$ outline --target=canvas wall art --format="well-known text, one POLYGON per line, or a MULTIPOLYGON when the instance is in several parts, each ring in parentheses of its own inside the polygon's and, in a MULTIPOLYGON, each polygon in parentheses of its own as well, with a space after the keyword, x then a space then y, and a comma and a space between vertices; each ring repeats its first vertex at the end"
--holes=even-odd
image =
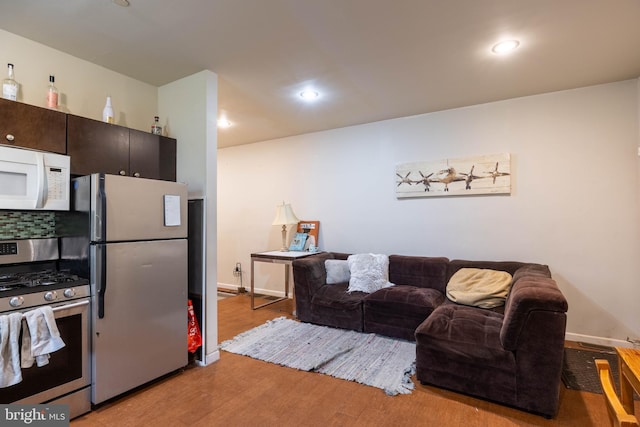
POLYGON ((511 176, 510 153, 455 159, 448 159, 432 162, 417 162, 400 164, 396 166, 396 197, 400 198, 490 194, 511 194, 511 176))

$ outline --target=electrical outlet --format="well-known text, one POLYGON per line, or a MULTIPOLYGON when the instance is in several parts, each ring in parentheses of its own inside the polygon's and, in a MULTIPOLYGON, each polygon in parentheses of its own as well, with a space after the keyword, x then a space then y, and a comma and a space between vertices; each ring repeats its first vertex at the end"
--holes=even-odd
POLYGON ((242 272, 241 268, 241 264, 239 261, 238 264, 237 262, 233 271, 233 275, 236 277, 241 276, 242 272))

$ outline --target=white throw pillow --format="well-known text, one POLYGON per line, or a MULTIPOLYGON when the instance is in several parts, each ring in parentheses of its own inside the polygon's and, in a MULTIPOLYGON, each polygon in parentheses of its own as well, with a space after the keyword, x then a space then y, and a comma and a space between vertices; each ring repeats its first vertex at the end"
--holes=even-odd
POLYGON ((506 272, 487 269, 467 268, 460 268, 450 279, 447 285, 446 292, 448 298, 453 301, 461 304, 485 308, 491 308, 503 305, 510 289, 512 280, 512 276, 506 272))
POLYGON ((329 259, 325 261, 325 267, 327 275, 326 283, 331 284, 344 283, 350 281, 350 274, 349 265, 347 260, 341 260, 329 259))
POLYGON ((360 291, 362 292, 371 293, 383 288, 394 286, 388 280, 388 273, 389 261, 388 256, 380 254, 355 254, 348 257, 349 268, 351 276, 349 282, 348 292, 360 291))

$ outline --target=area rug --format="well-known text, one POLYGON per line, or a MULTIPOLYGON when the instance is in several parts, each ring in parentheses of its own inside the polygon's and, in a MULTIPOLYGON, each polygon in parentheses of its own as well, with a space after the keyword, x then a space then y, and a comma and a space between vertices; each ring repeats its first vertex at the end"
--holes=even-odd
MULTIPOLYGON (((562 380, 566 388, 576 390, 602 394, 602 390, 595 364, 595 359, 604 359, 608 361, 613 373, 618 373, 618 364, 617 357, 614 350, 610 351, 594 351, 570 348, 565 348, 562 376, 562 380)), ((616 388, 619 392, 619 382, 616 374, 613 379, 616 383, 616 388)))
POLYGON ((415 372, 415 343, 383 336, 315 325, 280 317, 254 328, 220 344, 222 350, 305 371, 316 372, 382 389, 387 395, 408 394, 415 388, 411 378, 415 372))
MULTIPOLYGON (((602 394, 602 389, 595 364, 595 359, 604 359, 608 361, 613 375, 614 384, 617 394, 620 395, 620 385, 618 373, 618 359, 614 347, 597 346, 602 350, 588 350, 569 348, 565 348, 562 375, 562 380, 566 388, 576 390, 602 394)), ((634 400, 640 400, 638 394, 634 392, 634 400)))

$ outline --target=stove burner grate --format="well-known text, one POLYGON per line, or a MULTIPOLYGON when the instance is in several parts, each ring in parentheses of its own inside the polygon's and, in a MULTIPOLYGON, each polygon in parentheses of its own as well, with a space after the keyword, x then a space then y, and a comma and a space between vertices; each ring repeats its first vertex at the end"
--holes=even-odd
POLYGON ((61 283, 74 282, 78 281, 79 277, 66 270, 45 270, 41 271, 4 274, 0 274, 0 292, 23 287, 49 286, 61 283))

